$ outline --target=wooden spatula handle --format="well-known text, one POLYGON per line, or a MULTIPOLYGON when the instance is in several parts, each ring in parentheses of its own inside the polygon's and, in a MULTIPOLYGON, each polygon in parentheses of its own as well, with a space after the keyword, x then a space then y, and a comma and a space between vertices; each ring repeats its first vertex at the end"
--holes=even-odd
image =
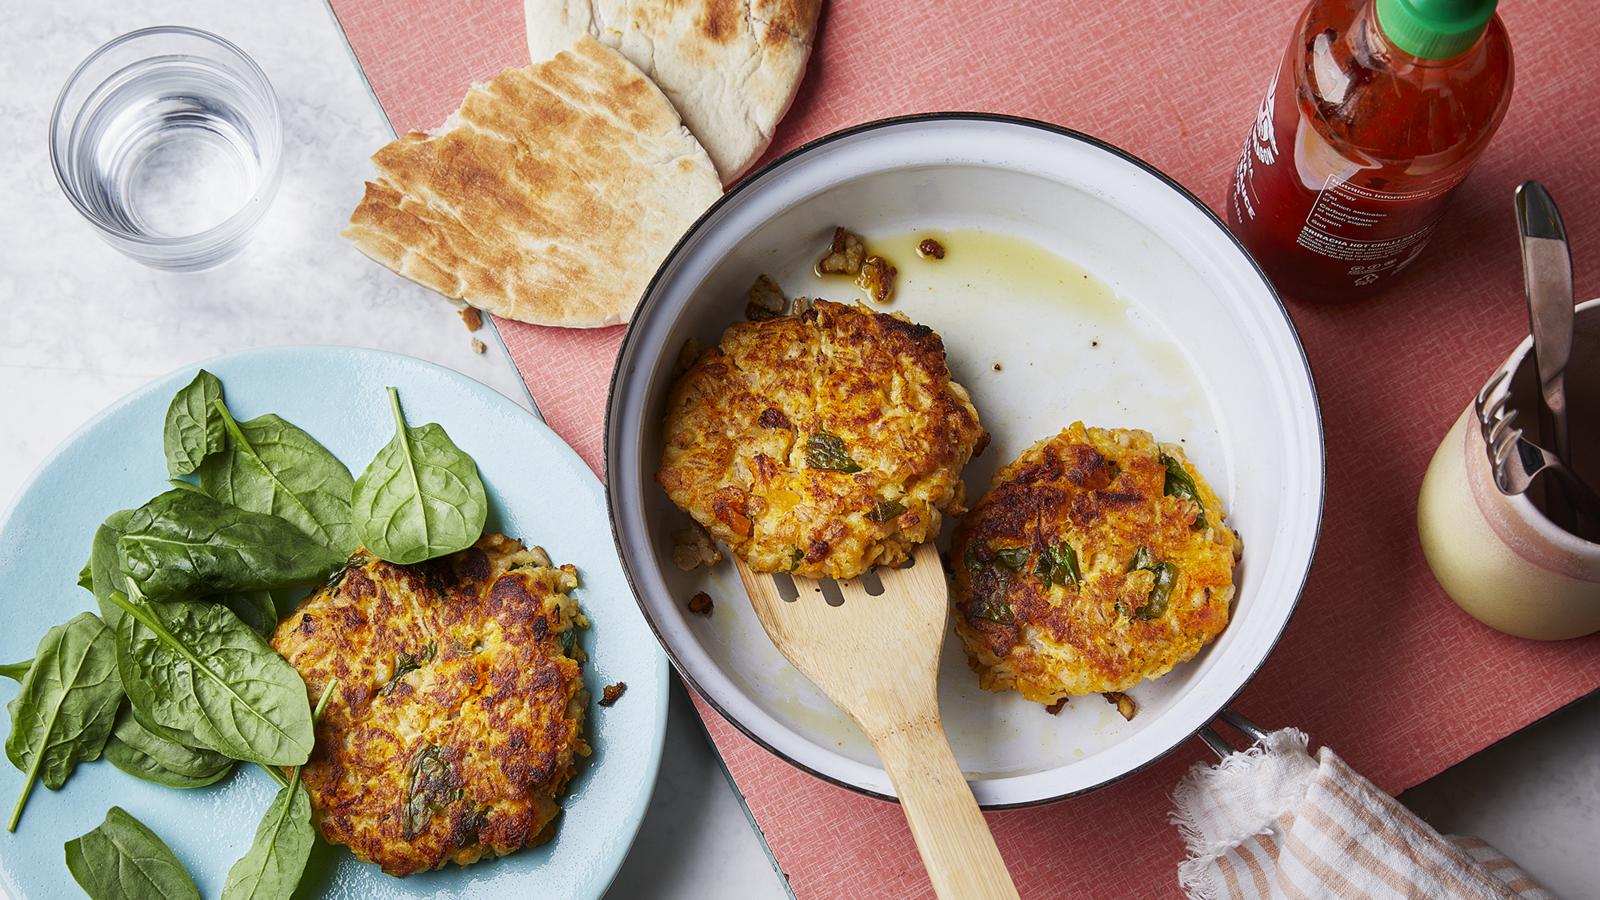
POLYGON ((869 735, 897 793, 924 864, 937 895, 944 900, 1003 900, 1019 896, 982 814, 952 752, 937 716, 882 730, 877 736, 869 735))

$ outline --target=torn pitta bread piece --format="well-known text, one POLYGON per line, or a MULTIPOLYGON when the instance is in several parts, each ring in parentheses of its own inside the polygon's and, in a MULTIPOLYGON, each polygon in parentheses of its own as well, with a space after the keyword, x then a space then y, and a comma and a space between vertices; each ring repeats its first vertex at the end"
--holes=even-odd
POLYGON ((803 79, 817 29, 822 0, 524 0, 524 10, 531 59, 547 59, 585 33, 618 50, 653 79, 673 102, 690 130, 705 147, 725 183, 731 183, 764 152, 803 79))
POLYGON ((571 327, 598 327, 627 321, 653 273, 683 232, 722 192, 709 158, 659 89, 621 55, 586 36, 551 60, 511 70, 469 90, 458 111, 433 133, 412 132, 383 147, 372 157, 378 172, 343 232, 363 253, 396 272, 453 299, 520 322, 571 327))

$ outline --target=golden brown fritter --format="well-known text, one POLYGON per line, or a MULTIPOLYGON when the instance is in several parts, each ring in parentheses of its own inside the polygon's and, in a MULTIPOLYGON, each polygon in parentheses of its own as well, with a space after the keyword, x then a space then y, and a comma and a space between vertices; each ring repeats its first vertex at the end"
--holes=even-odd
POLYGON ((359 551, 344 571, 279 624, 271 645, 301 673, 313 703, 333 676, 341 681, 316 728, 316 747, 302 774, 321 834, 399 876, 505 854, 550 839, 560 796, 574 772, 576 758, 590 753, 581 731, 587 701, 574 629, 588 625, 576 601, 566 595, 579 583, 574 566, 553 567, 544 552, 502 535, 486 533, 474 547, 429 563, 398 567, 359 551))
POLYGON ((874 566, 904 562, 912 548, 937 534, 943 513, 960 514, 964 497, 960 473, 984 435, 966 391, 950 379, 941 338, 929 328, 892 314, 820 300, 801 314, 731 325, 718 347, 703 352, 672 387, 666 419, 663 460, 655 478, 673 500, 758 571, 850 579, 874 566))
POLYGON ((956 627, 983 687, 993 690, 1016 689, 1030 700, 1050 704, 1065 696, 1124 690, 1190 659, 1227 625, 1239 540, 1225 524, 1221 502, 1175 444, 1158 445, 1146 431, 1087 429, 1078 422, 1056 436, 1040 441, 995 475, 989 492, 960 523, 951 542, 956 627))

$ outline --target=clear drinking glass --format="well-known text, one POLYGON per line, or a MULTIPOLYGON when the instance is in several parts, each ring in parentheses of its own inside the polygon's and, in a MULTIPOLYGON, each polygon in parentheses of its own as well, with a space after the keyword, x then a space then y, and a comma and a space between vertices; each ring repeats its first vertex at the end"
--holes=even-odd
POLYGON ((237 253, 270 204, 279 184, 282 135, 279 102, 264 72, 237 46, 215 35, 192 28, 163 25, 128 33, 100 47, 73 71, 57 101, 50 122, 51 165, 66 196, 112 246, 141 263, 163 269, 192 271, 212 267, 237 253))

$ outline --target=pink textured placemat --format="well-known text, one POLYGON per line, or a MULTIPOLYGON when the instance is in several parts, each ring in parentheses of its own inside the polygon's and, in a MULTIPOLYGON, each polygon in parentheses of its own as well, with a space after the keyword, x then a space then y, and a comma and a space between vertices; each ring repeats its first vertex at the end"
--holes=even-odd
MULTIPOLYGON (((1593 136, 1600 132, 1600 95, 1575 57, 1600 42, 1600 23, 1579 0, 1548 0, 1504 9, 1518 59, 1516 96, 1505 124, 1423 259, 1387 297, 1342 307, 1289 303, 1317 376, 1327 431, 1328 497, 1322 546, 1301 606, 1279 648, 1236 705, 1263 725, 1299 725, 1391 792, 1413 785, 1600 685, 1600 637, 1552 644, 1519 641, 1478 626, 1448 601, 1427 572, 1414 531, 1415 500, 1423 471, 1436 443, 1484 378, 1526 330, 1511 203, 1511 189, 1524 178, 1542 179, 1559 199, 1569 225, 1580 293, 1600 293, 1591 261, 1600 256, 1600 184, 1593 176, 1593 136)), ((775 142, 774 153, 849 124, 889 115, 946 109, 976 109, 1038 117, 1089 132, 1145 157, 1219 209, 1236 153, 1302 3, 1298 0, 1143 5, 1015 0, 903 3, 836 0, 828 5, 811 73, 775 142)), ((774 759, 702 705, 710 731, 796 893, 802 897, 904 897, 931 893, 897 808, 821 783, 774 759)), ((1194 741, 1151 768, 1089 796, 989 817, 1024 896, 1175 894, 1180 842, 1166 818, 1171 787, 1203 750, 1194 741)), ((396 129, 431 128, 452 110, 470 83, 527 60, 519 0, 432 4, 421 0, 329 0, 381 103, 396 129)), ((571 332, 500 322, 511 352, 550 423, 599 471, 604 394, 621 331, 571 332)))

